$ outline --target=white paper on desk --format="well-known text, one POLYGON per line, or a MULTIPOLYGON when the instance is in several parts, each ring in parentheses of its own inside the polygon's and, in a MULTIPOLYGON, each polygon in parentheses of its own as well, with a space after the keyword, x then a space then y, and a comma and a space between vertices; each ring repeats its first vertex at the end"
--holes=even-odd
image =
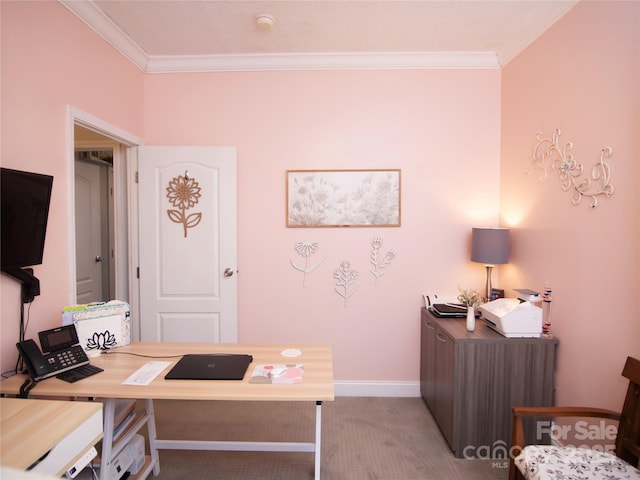
POLYGON ((150 361, 141 367, 125 380, 121 385, 148 385, 166 368, 172 363, 169 361, 150 361))

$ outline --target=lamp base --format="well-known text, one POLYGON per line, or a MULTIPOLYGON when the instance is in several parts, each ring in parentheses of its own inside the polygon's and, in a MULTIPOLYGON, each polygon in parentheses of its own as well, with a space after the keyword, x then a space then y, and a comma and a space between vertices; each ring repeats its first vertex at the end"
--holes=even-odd
POLYGON ((492 285, 491 281, 492 271, 494 265, 490 264, 485 264, 487 278, 486 276, 486 290, 485 301, 487 302, 491 301, 491 297, 492 285))

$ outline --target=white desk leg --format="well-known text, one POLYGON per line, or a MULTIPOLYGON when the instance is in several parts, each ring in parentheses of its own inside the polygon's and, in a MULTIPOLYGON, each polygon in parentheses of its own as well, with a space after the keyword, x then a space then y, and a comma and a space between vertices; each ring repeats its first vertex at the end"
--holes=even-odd
POLYGON ((322 401, 316 401, 316 424, 315 447, 315 472, 314 476, 315 480, 320 480, 321 453, 321 415, 322 401))
POLYGON ((106 480, 110 478, 109 472, 111 467, 112 450, 115 407, 116 399, 109 398, 104 400, 104 412, 103 435, 102 448, 99 475, 99 480, 106 480))
POLYGON ((160 471, 159 455, 156 442, 157 438, 155 419, 153 399, 146 399, 146 412, 148 416, 148 420, 147 423, 150 451, 151 460, 154 465, 153 470, 154 476, 159 475, 160 471))

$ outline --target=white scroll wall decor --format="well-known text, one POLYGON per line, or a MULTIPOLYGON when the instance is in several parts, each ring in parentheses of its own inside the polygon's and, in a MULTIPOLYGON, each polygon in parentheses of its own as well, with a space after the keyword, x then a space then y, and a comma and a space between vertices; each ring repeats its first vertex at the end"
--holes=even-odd
POLYGON ((599 161, 592 167, 590 176, 583 176, 583 164, 575 161, 571 152, 573 148, 573 143, 568 141, 562 149, 559 144, 560 129, 556 129, 551 138, 546 138, 540 133, 536 134, 537 142, 533 149, 530 168, 526 173, 530 176, 536 168, 542 170, 540 177, 541 182, 545 181, 547 177, 546 161, 549 160, 552 171, 557 169, 563 191, 572 191, 572 205, 578 205, 585 196, 591 198, 591 208, 596 208, 598 204, 598 196, 610 197, 613 193, 615 188, 610 183, 611 170, 606 160, 612 155, 612 148, 608 146, 601 149, 599 161))

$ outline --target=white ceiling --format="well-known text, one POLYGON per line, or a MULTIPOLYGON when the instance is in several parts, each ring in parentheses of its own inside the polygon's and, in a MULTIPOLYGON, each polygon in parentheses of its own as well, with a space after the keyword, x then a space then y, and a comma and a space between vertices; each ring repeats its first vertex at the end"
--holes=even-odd
POLYGON ((246 0, 58 0, 141 69, 146 72, 282 69, 355 68, 501 68, 575 5, 577 0, 246 0), (275 20, 271 29, 257 27, 256 16, 270 14, 275 20))

